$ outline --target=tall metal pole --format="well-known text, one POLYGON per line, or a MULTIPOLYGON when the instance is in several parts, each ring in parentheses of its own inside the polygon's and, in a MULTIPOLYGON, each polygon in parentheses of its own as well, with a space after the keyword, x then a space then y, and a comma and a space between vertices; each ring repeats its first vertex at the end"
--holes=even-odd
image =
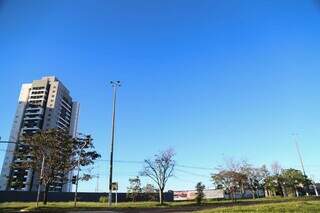
MULTIPOLYGON (((299 158, 301 165, 304 177, 307 177, 306 174, 304 165, 301 153, 299 147, 297 139, 298 135, 299 134, 294 134, 295 138, 295 144, 299 158)), ((309 185, 307 186, 306 195, 309 196, 308 189, 309 191, 309 185)))
POLYGON ((313 185, 316 197, 320 196, 319 195, 318 192, 317 187, 314 181, 312 181, 312 185, 313 185))
POLYGON ((99 174, 95 177, 97 178, 96 181, 96 187, 95 192, 99 192, 99 174))
POLYGON ((109 184, 109 192, 108 205, 111 206, 112 202, 112 182, 113 164, 113 151, 115 135, 115 123, 116 107, 115 109, 116 103, 117 88, 120 86, 120 81, 112 81, 110 82, 113 88, 113 99, 112 118, 112 127, 111 142, 110 157, 110 161, 109 184))
POLYGON ((45 159, 45 155, 43 155, 40 174, 39 186, 38 184, 37 198, 36 207, 38 207, 39 200, 41 187, 42 184, 43 174, 45 159))
POLYGON ((295 143, 296 149, 298 154, 302 169, 304 175, 306 176, 305 170, 303 162, 301 153, 299 147, 297 139, 297 135, 294 136, 296 136, 295 139, 295 143))
POLYGON ((317 198, 319 195, 316 184, 314 180, 314 176, 312 174, 311 178, 311 182, 314 189, 315 195, 317 198))

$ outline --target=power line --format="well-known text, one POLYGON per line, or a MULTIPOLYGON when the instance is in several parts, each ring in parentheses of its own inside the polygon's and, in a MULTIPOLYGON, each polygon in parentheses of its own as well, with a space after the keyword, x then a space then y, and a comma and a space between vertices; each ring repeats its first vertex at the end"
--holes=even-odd
MULTIPOLYGON (((141 164, 145 162, 141 161, 137 161, 123 160, 113 160, 113 162, 122 163, 126 163, 141 164)), ((107 162, 110 162, 110 160, 103 159, 99 159, 95 161, 107 162)))
POLYGON ((190 180, 182 178, 179 177, 174 175, 173 178, 176 178, 178 180, 191 183, 194 183, 195 181, 190 180))
POLYGON ((182 172, 190 175, 202 177, 207 177, 205 178, 211 177, 206 175, 200 174, 199 174, 187 171, 179 169, 176 169, 176 171, 182 172))
POLYGON ((211 168, 205 167, 192 166, 186 165, 177 164, 174 166, 180 167, 194 169, 204 170, 208 170, 212 171, 215 169, 211 168))
MULTIPOLYGON (((204 167, 189 165, 176 164, 175 166, 177 167, 186 168, 195 169, 204 170, 208 170, 213 171, 214 169, 212 168, 204 167)), ((143 164, 144 162, 145 161, 140 161, 124 160, 115 160, 112 162, 122 163, 126 163, 139 164, 143 164)), ((108 162, 111 160, 101 159, 100 159, 96 161, 108 162)))

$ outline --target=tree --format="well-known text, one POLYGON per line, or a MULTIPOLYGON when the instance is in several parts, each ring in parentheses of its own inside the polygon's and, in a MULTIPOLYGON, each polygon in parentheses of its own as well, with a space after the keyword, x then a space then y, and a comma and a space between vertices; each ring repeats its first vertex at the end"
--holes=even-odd
POLYGON ((169 149, 167 150, 159 153, 154 156, 154 159, 148 159, 144 161, 145 163, 143 170, 143 171, 140 172, 142 176, 146 176, 153 180, 157 185, 159 189, 159 201, 162 206, 163 202, 163 192, 165 188, 167 182, 169 178, 173 176, 174 166, 175 166, 175 162, 173 158, 174 154, 173 150, 169 149))
POLYGON ((197 192, 196 193, 196 202, 199 206, 201 204, 205 195, 204 194, 205 185, 203 184, 201 183, 203 182, 199 182, 195 185, 197 186, 195 187, 197 192))
MULTIPOLYGON (((94 152, 93 140, 90 135, 80 135, 79 137, 73 138, 65 131, 53 129, 31 134, 33 135, 24 134, 21 144, 24 148, 23 150, 17 153, 18 157, 24 158, 26 156, 29 158, 18 164, 15 164, 14 167, 27 168, 32 168, 34 172, 40 173, 42 159, 44 158, 43 176, 40 183, 44 185, 44 194, 43 203, 46 204, 48 191, 59 185, 61 186, 68 181, 68 173, 75 169, 78 165, 78 160, 80 157, 80 165, 85 166, 93 164, 95 159, 99 158, 100 156, 95 150, 94 152)), ((83 179, 88 179, 88 174, 85 174, 83 179)))
POLYGON ((281 173, 283 170, 281 166, 278 162, 273 162, 271 166, 271 172, 272 176, 271 177, 267 179, 269 181, 268 184, 271 188, 271 189, 276 190, 273 192, 275 196, 276 195, 278 191, 283 196, 287 196, 286 188, 285 187, 283 178, 281 175, 281 173), (272 183, 270 182, 271 179, 274 182, 272 183))
POLYGON ((266 196, 276 196, 277 192, 279 189, 279 185, 277 181, 277 178, 274 176, 269 176, 265 178, 264 183, 265 181, 264 185, 266 190, 266 196))
POLYGON ((142 189, 143 192, 146 193, 156 193, 157 191, 157 190, 154 185, 150 184, 146 184, 142 189))
POLYGON ((299 188, 300 190, 303 189, 305 185, 309 186, 311 183, 311 181, 305 176, 303 174, 300 170, 298 170, 290 168, 291 169, 286 169, 282 171, 281 176, 286 187, 291 193, 295 193, 296 196, 299 197, 299 188))
POLYGON ((215 185, 220 187, 222 186, 225 191, 230 194, 230 195, 235 202, 236 200, 236 192, 239 190, 241 190, 242 185, 246 178, 247 177, 243 174, 239 172, 228 170, 222 170, 212 175, 212 179, 215 185))
POLYGON ((280 175, 282 171, 282 169, 281 165, 277 162, 273 162, 271 165, 271 169, 272 175, 280 175))
POLYGON ((245 186, 247 181, 247 177, 243 172, 243 165, 247 165, 246 161, 242 161, 238 162, 233 159, 226 159, 224 165, 221 165, 217 168, 218 172, 214 174, 212 174, 212 179, 216 187, 222 188, 228 193, 229 193, 233 200, 236 200, 236 194, 238 191, 242 194, 240 195, 243 196, 245 190, 245 186))
POLYGON ((247 187, 251 192, 254 199, 255 199, 258 194, 258 190, 263 188, 265 178, 267 177, 268 173, 268 171, 265 165, 259 168, 254 167, 251 165, 247 163, 244 163, 241 167, 241 173, 245 175, 247 179, 246 183, 247 187))
POLYGON ((139 176, 135 176, 137 177, 131 178, 129 180, 130 185, 131 186, 127 187, 128 198, 132 199, 133 202, 135 202, 138 195, 142 192, 141 183, 139 176))
POLYGON ((146 184, 142 189, 142 192, 146 194, 144 195, 146 195, 148 199, 153 201, 157 199, 156 198, 155 193, 159 193, 158 190, 159 189, 156 189, 154 185, 150 184, 146 184))

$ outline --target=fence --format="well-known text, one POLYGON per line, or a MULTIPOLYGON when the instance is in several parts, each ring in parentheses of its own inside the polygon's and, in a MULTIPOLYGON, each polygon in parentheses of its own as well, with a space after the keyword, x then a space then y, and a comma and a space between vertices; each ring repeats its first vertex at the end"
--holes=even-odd
MULTIPOLYGON (((12 202, 16 201, 31 202, 36 201, 37 192, 16 191, 0 191, 0 202, 12 202)), ((48 192, 48 201, 61 202, 74 201, 74 192, 48 192)), ((99 202, 100 196, 104 196, 108 197, 108 193, 84 192, 78 192, 77 199, 78 197, 78 201, 99 202)), ((138 201, 143 201, 158 200, 159 196, 158 193, 139 193, 135 200, 138 201)), ((117 196, 118 202, 132 201, 127 195, 127 193, 118 193, 117 196)), ((164 201, 168 202, 173 200, 173 192, 164 192, 164 201)), ((113 193, 113 202, 115 199, 115 193, 113 193)), ((42 192, 41 197, 42 199, 42 192)))

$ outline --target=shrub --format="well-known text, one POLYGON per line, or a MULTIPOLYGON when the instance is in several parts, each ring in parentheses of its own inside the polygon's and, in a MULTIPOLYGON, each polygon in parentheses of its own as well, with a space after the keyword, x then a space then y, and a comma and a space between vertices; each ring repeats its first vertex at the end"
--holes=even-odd
POLYGON ((107 203, 108 201, 108 197, 106 196, 100 196, 99 201, 101 203, 107 203))
POLYGON ((202 202, 204 197, 204 193, 203 190, 205 189, 205 185, 204 185, 200 182, 198 182, 196 186, 196 192, 197 190, 195 201, 196 199, 196 202, 199 206, 202 202))

